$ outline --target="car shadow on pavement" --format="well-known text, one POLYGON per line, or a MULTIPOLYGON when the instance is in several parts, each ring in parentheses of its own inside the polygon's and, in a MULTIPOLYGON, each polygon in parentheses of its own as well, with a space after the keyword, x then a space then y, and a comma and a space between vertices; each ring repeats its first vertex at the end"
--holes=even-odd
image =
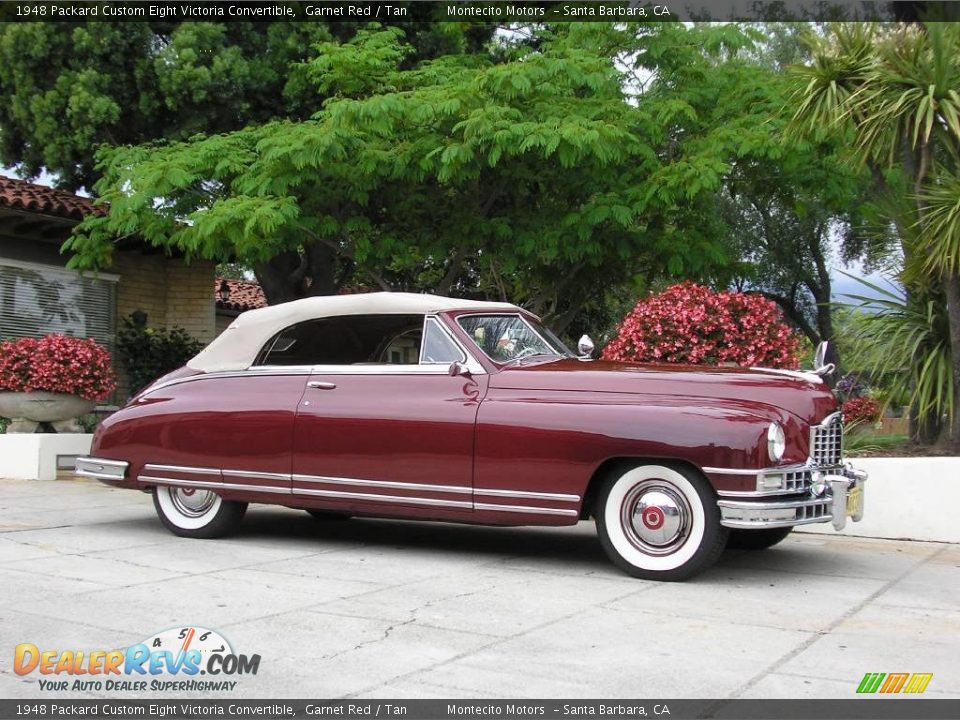
MULTIPOLYGON (((352 518, 348 520, 317 520, 302 512, 302 517, 280 510, 258 508, 246 516, 238 532, 231 537, 237 540, 281 540, 288 537, 292 542, 308 539, 333 550, 362 546, 367 548, 379 546, 399 550, 427 550, 438 553, 495 559, 554 559, 568 569, 594 570, 607 568, 608 562, 599 543, 592 523, 582 523, 574 527, 523 527, 472 525, 426 521, 412 521, 372 518, 352 518)), ((613 574, 619 573, 611 567, 613 574)))

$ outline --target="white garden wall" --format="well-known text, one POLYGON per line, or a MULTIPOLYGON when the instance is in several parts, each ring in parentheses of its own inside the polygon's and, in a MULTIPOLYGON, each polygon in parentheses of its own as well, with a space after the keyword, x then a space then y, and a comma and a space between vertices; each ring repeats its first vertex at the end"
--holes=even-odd
POLYGON ((28 480, 54 480, 57 475, 57 459, 61 456, 77 456, 89 454, 93 434, 49 433, 35 433, 29 434, 9 433, 0 435, 0 478, 28 480))
MULTIPOLYGON (((857 523, 849 522, 839 534, 863 537, 918 540, 960 543, 960 457, 912 457, 908 458, 872 458, 852 459, 851 464, 870 473, 865 488, 864 519, 857 523)), ((835 533, 830 524, 802 526, 798 531, 831 534, 835 533)))

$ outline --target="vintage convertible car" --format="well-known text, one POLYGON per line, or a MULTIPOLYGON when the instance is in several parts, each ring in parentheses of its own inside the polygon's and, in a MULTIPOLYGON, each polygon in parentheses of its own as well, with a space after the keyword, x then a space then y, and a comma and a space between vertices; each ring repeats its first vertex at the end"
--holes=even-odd
POLYGON ((684 580, 711 564, 727 544, 760 549, 782 540, 795 525, 832 522, 837 529, 862 515, 864 474, 841 463, 843 427, 835 397, 817 374, 771 370, 612 363, 575 356, 531 314, 513 305, 399 292, 306 299, 247 312, 183 368, 157 380, 99 426, 90 456, 77 461, 77 473, 117 486, 150 491, 161 521, 177 535, 206 538, 222 535, 237 526, 250 502, 286 505, 328 520, 356 515, 506 525, 569 525, 594 517, 604 550, 616 565, 638 578, 684 580))

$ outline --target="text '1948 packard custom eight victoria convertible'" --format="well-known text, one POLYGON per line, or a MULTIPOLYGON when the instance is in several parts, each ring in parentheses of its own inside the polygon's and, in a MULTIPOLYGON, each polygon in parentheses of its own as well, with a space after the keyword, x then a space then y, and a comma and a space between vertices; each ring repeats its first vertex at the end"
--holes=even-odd
POLYGON ((77 473, 114 485, 152 492, 159 518, 175 534, 209 539, 234 529, 251 501, 301 508, 318 517, 370 516, 505 525, 570 525, 594 517, 602 545, 613 562, 632 576, 680 581, 710 566, 727 544, 758 549, 774 545, 800 524, 832 522, 837 529, 862 516, 864 474, 842 464, 843 427, 836 398, 818 374, 760 369, 687 367, 593 361, 575 355, 532 314, 509 304, 400 293, 308 298, 245 313, 183 368, 156 381, 102 423, 95 434, 91 456, 77 460, 77 473))

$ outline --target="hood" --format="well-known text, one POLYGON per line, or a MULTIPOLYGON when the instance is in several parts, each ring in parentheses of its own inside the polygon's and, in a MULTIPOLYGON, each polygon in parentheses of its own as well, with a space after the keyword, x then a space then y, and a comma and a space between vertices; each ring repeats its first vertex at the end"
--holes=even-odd
POLYGON ((739 405, 762 405, 792 414, 805 423, 815 423, 836 410, 838 402, 828 386, 812 373, 767 369, 723 368, 695 366, 644 364, 566 359, 553 362, 508 367, 490 377, 490 388, 542 391, 578 391, 600 393, 618 393, 649 397, 658 400, 669 398, 686 401, 693 400, 715 405, 713 399, 739 405))

